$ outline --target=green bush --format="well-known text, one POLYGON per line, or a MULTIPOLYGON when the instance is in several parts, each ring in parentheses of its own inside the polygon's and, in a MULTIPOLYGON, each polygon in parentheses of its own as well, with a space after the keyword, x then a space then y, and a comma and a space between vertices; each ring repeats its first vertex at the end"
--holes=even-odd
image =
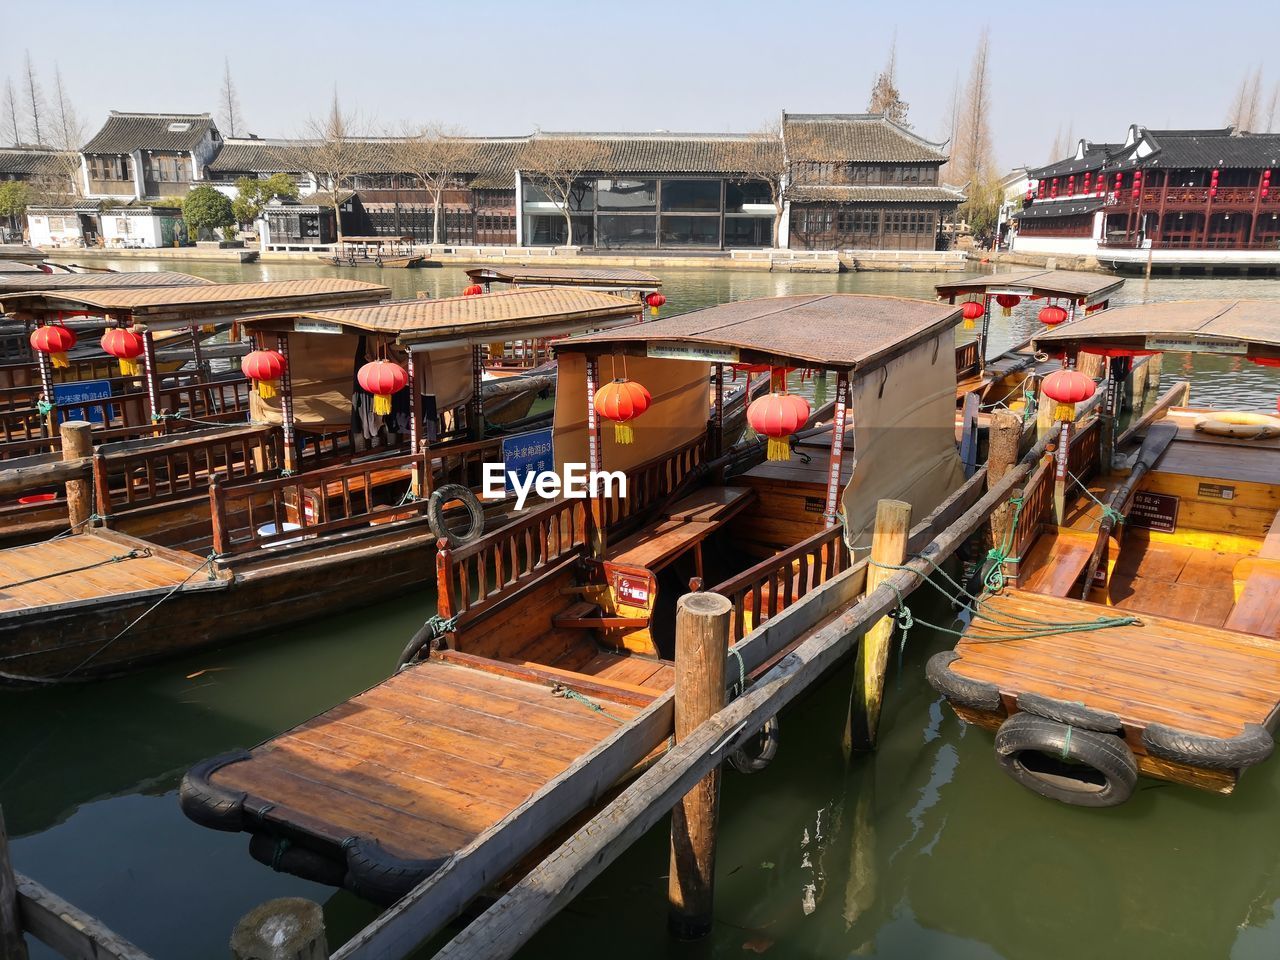
POLYGON ((234 225, 235 221, 231 200, 211 186, 198 186, 192 190, 183 198, 182 209, 191 240, 198 240, 203 235, 212 235, 213 230, 234 225))

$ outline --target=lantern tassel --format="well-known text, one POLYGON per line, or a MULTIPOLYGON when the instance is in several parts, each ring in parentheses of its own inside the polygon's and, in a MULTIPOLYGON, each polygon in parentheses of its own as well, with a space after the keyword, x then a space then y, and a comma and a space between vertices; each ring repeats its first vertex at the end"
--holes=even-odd
POLYGON ((51 363, 54 368, 62 368, 64 369, 70 367, 66 352, 51 353, 51 363))
POLYGON ((391 413, 391 395, 385 394, 375 394, 373 407, 375 415, 386 416, 391 413))
POLYGON ((828 378, 827 371, 823 370, 817 373, 815 377, 814 402, 814 407, 820 407, 826 403, 828 398, 828 378))
POLYGON ((1001 308, 1003 317, 1007 317, 1011 316, 1012 312, 1012 308, 1007 306, 1002 306, 1001 308))
POLYGON ((614 438, 616 443, 620 445, 631 445, 634 441, 634 432, 629 422, 615 422, 614 427, 614 438))
POLYGON ((269 400, 273 398, 277 395, 277 385, 275 381, 263 380, 257 381, 257 390, 260 397, 264 400, 269 400))
POLYGON ((505 342, 493 342, 488 345, 489 355, 490 359, 499 359, 503 357, 505 353, 505 342))
POLYGON ((128 358, 119 358, 119 365, 122 376, 127 377, 138 377, 141 373, 141 368, 136 359, 128 358))
POLYGON ((656 306, 650 306, 650 312, 651 316, 657 316, 659 312, 659 308, 656 306))
POLYGON ((971 330, 975 329, 976 325, 976 321, 971 319, 966 318, 963 322, 963 329, 967 330, 971 330))
POLYGON ((767 460, 772 461, 788 461, 791 459, 790 454, 790 436, 775 438, 769 438, 767 444, 767 460))
POLYGON ((1057 403, 1055 407, 1054 417, 1055 421, 1062 422, 1073 422, 1075 418, 1075 405, 1066 403, 1057 403))

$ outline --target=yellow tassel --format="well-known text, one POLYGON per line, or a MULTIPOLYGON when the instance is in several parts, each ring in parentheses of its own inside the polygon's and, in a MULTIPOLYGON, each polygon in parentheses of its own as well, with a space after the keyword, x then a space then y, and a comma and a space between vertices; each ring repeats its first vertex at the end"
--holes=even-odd
POLYGON ((767 459, 770 461, 786 461, 790 460, 790 445, 788 436, 777 438, 769 438, 767 445, 767 459))
POLYGON ((69 368, 69 362, 66 353, 53 353, 51 356, 52 366, 55 368, 69 368))
POLYGON ((1012 312, 1012 308, 1008 307, 1002 307, 1002 316, 1007 317, 1011 316, 1012 312))
POLYGON ((655 306, 650 307, 650 312, 652 316, 657 316, 659 312, 659 308, 655 306))
POLYGON ((268 380, 261 380, 257 382, 257 391, 261 399, 268 400, 274 398, 277 394, 277 382, 268 380))
POLYGON ((968 330, 973 330, 976 326, 976 321, 969 319, 965 319, 963 322, 963 329, 968 330))
POLYGON ((629 422, 620 422, 614 424, 614 430, 615 442, 621 445, 631 445, 634 441, 634 432, 629 422))
POLYGON ((385 416, 391 413, 391 395, 375 394, 374 403, 374 415, 385 416))
POLYGON ((135 359, 121 358, 119 364, 122 376, 129 377, 136 377, 140 375, 141 371, 141 366, 135 359))
POLYGON ((1055 421, 1062 422, 1070 422, 1074 421, 1075 415, 1075 404, 1057 403, 1055 407, 1054 417, 1055 421))
POLYGON ((505 353, 505 342, 495 342, 488 345, 488 351, 490 359, 494 359, 503 357, 505 353))

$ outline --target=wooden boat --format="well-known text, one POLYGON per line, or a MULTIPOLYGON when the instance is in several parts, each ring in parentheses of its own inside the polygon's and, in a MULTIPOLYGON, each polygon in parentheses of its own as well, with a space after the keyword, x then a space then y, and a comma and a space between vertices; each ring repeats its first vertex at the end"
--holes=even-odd
MULTIPOLYGON (((602 328, 635 321, 640 309, 633 301, 591 291, 521 290, 488 298, 397 302, 351 306, 305 305, 239 321, 251 337, 286 354, 289 374, 275 399, 249 395, 253 425, 102 445, 93 456, 92 479, 98 525, 76 535, 0 551, 0 569, 13 572, 0 585, 0 679, 18 683, 46 683, 114 674, 155 659, 375 601, 419 585, 430 576, 437 537, 431 493, 437 483, 473 485, 483 461, 503 462, 503 437, 485 438, 476 392, 478 346, 506 327, 521 333, 602 328), (352 384, 360 341, 377 354, 398 340, 412 372, 407 434, 372 455, 352 427, 352 384), (424 397, 436 398, 436 412, 424 410, 424 397), (150 615, 162 602, 163 616, 150 615)), ((505 504, 500 498, 484 510, 490 520, 498 519, 505 504)))
POLYGON ((1006 587, 984 598, 958 646, 930 661, 930 678, 963 720, 996 730, 997 759, 1014 779, 1042 795, 1078 805, 1109 806, 1128 799, 1140 774, 1229 794, 1245 769, 1269 757, 1280 707, 1280 526, 1280 418, 1172 405, 1186 396, 1181 386, 1125 432, 1116 434, 1114 389, 1135 353, 1170 350, 1227 354, 1268 366, 1280 366, 1280 308, 1271 301, 1186 301, 1117 308, 1037 336, 1036 348, 1070 358, 1092 353, 1109 357, 1100 415, 1064 429, 1055 458, 1047 458, 1025 490, 1006 554, 1006 587))
POLYGON ((423 266, 427 257, 413 252, 414 242, 411 236, 393 237, 374 236, 370 237, 345 237, 341 240, 335 253, 319 256, 320 260, 332 266, 371 267, 404 269, 423 266))
MULTIPOLYGON (((186 774, 179 797, 188 816, 207 827, 251 833, 251 854, 275 867, 385 901, 396 899, 471 844, 516 821, 515 811, 566 777, 605 741, 626 739, 630 764, 593 783, 590 796, 599 801, 627 769, 660 748, 671 732, 670 715, 649 711, 673 682, 673 613, 677 597, 706 582, 732 602, 734 641, 836 578, 849 566, 849 548, 865 546, 877 500, 897 495, 926 514, 961 483, 953 432, 955 368, 951 346, 960 311, 948 305, 879 297, 836 295, 786 297, 737 303, 560 341, 553 457, 558 469, 573 462, 625 472, 628 488, 544 503, 474 542, 443 546, 436 557, 439 612, 410 643, 397 674, 353 699, 257 747, 210 760, 186 774), (833 421, 794 444, 790 460, 766 461, 762 440, 726 445, 718 414, 705 418, 706 369, 736 364, 825 369, 837 375, 833 421), (633 422, 633 443, 600 428, 593 401, 597 386, 623 370, 652 393, 653 404, 633 422)), ((508 843, 527 853, 581 809, 560 805, 551 826, 514 826, 508 843)))

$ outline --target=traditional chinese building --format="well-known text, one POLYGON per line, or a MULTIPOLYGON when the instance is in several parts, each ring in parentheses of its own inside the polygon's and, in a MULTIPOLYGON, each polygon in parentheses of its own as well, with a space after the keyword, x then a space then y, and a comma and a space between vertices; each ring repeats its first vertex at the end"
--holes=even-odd
POLYGON ((183 196, 196 184, 206 180, 206 165, 220 149, 223 141, 209 114, 161 114, 112 111, 105 124, 82 149, 85 196, 96 198, 123 200, 183 196))

